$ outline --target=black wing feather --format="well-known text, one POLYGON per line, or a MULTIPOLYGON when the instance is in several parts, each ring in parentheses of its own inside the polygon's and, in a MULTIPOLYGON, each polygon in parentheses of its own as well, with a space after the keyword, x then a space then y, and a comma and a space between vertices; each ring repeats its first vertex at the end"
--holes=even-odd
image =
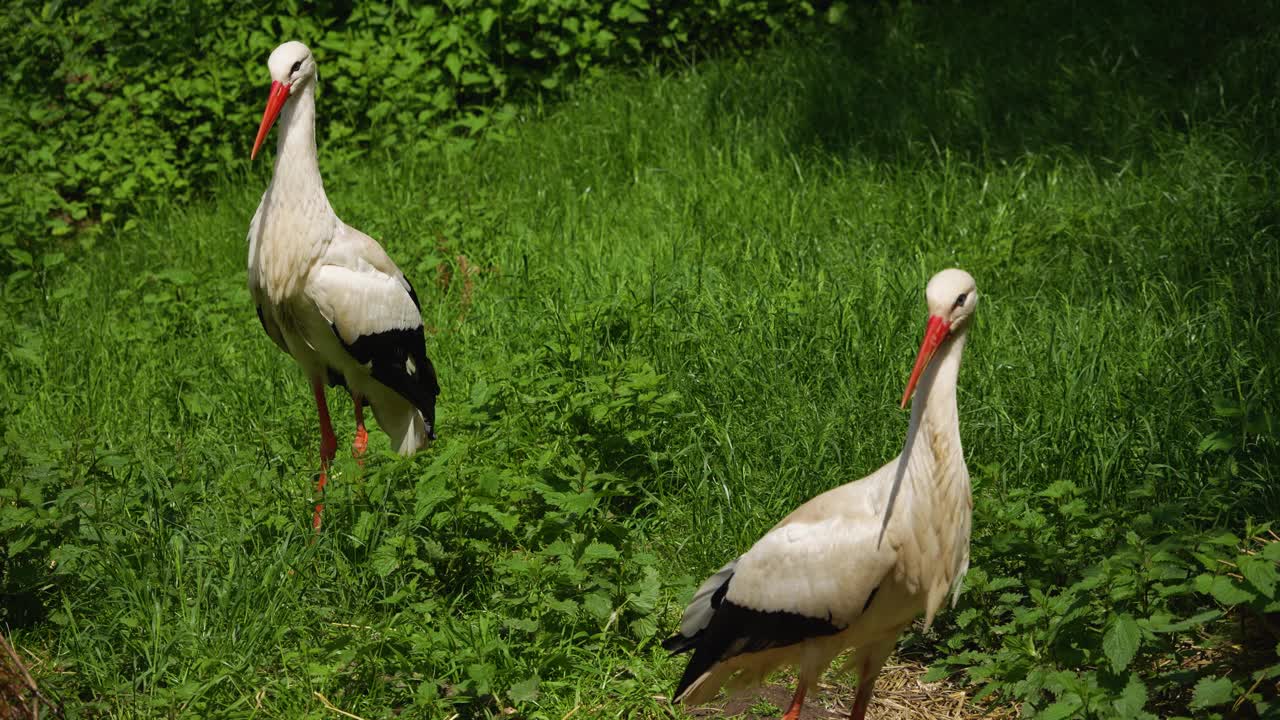
POLYGON ((777 611, 760 611, 741 606, 725 599, 732 575, 711 596, 711 604, 714 612, 707 626, 690 637, 678 634, 665 640, 662 644, 672 655, 692 650, 693 653, 673 695, 678 698, 700 677, 714 665, 737 655, 796 644, 811 638, 835 634, 844 629, 832 623, 830 618, 817 618, 796 613, 777 611))
POLYGON ((402 275, 402 279, 408 291, 408 293, 417 310, 421 313, 421 307, 419 299, 413 286, 407 277, 402 275))
POLYGON ((428 425, 428 431, 434 438, 435 414, 435 401, 440 391, 435 368, 426 354, 423 328, 419 326, 414 328, 390 330, 358 337, 351 343, 346 343, 334 327, 333 331, 348 353, 362 364, 369 366, 372 377, 395 391, 415 406, 423 415, 428 425))

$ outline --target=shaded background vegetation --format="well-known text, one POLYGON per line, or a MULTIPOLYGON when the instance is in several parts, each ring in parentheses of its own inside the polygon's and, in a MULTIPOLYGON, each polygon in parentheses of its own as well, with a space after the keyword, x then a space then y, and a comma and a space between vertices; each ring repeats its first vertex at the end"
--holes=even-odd
POLYGON ((521 713, 531 717, 667 713, 658 701, 679 671, 655 646, 694 583, 812 494, 867 473, 898 451, 905 420, 892 409, 918 339, 922 282, 937 268, 958 263, 977 276, 984 298, 961 380, 962 431, 975 484, 973 567, 959 609, 903 646, 979 696, 1039 717, 1273 716, 1280 669, 1277 629, 1277 439, 1280 267, 1276 214, 1280 9, 1273 3, 1101 3, 1060 1, 818 7, 784 4, 682 5, 680 13, 635 3, 564 3, 550 20, 536 4, 468 5, 434 11, 224 5, 207 34, 191 35, 188 6, 168 17, 106 5, 7 8, 36 53, 11 51, 17 123, 13 203, 0 358, 0 616, 75 713, 327 714, 315 693, 363 716, 521 713), (382 452, 362 471, 348 461, 330 488, 327 532, 308 545, 308 475, 315 466, 313 410, 298 372, 261 336, 243 285, 243 232, 269 170, 240 165, 261 111, 265 56, 282 36, 312 33, 321 65, 322 165, 338 212, 385 243, 421 290, 443 388, 440 445, 409 461, 382 452), (77 66, 151 80, 80 95, 77 66), (85 199, 118 190, 118 179, 135 185, 116 205, 85 199))
POLYGON ((485 130, 506 125, 515 109, 508 100, 530 98, 611 67, 659 60, 686 61, 708 52, 759 45, 775 31, 795 27, 815 15, 814 3, 771 0, 743 2, 652 3, 648 0, 573 0, 551 3, 522 0, 460 0, 445 3, 184 1, 175 3, 65 2, 9 2, 0 16, 6 27, 19 28, 0 49, 6 80, 0 102, 0 144, 5 147, 0 203, 0 246, 10 249, 9 260, 30 266, 54 237, 77 233, 81 241, 157 193, 187 200, 245 162, 246 144, 242 137, 256 122, 265 93, 263 58, 286 37, 304 39, 314 50, 328 77, 320 131, 338 158, 350 159, 377 148, 402 152, 431 148, 448 139, 451 148, 464 149, 485 130))

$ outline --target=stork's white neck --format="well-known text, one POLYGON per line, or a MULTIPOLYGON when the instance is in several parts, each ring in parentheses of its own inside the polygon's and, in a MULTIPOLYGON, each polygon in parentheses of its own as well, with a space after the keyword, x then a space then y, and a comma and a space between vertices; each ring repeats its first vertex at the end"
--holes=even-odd
POLYGON ((945 504, 948 496, 968 494, 968 478, 960 439, 956 393, 959 369, 968 328, 963 328, 946 340, 920 377, 913 396, 911 418, 892 493, 896 495, 900 483, 905 478, 914 489, 912 495, 932 498, 945 504))
POLYGON ((251 261, 259 270, 259 280, 273 302, 278 303, 300 291, 310 266, 323 252, 333 237, 339 221, 327 198, 319 170, 315 133, 315 85, 312 79, 286 101, 279 118, 277 153, 271 182, 262 198, 253 229, 259 235, 251 245, 251 261))
POLYGON ((279 122, 279 133, 273 179, 273 184, 285 184, 290 195, 313 195, 324 196, 323 184, 318 165, 318 155, 315 134, 315 80, 308 80, 299 91, 288 99, 282 109, 279 122))
MULTIPOLYGON (((906 451, 914 452, 931 452, 944 449, 935 447, 933 435, 945 435, 947 454, 961 455, 957 400, 956 396, 959 369, 967 334, 966 327, 950 337, 937 351, 937 355, 922 374, 914 394, 906 451), (912 442, 912 436, 921 429, 930 437, 918 438, 927 442, 912 442)), ((937 462, 943 462, 945 457, 936 457, 937 462)))
POLYGON ((899 527, 904 528, 903 542, 913 543, 918 551, 907 570, 927 593, 926 624, 930 622, 957 578, 963 575, 967 566, 971 505, 970 483, 960 441, 956 392, 967 327, 962 327, 938 349, 915 387, 910 423, 901 455, 890 463, 891 471, 883 476, 887 494, 880 536, 882 542, 894 517, 903 518, 899 527), (904 489, 905 513, 895 509, 904 489))

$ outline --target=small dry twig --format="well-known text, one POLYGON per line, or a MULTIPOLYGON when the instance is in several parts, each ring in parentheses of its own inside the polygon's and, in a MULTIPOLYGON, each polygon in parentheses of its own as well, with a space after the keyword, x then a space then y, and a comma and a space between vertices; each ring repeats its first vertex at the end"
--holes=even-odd
POLYGON ((332 704, 323 694, 318 691, 313 691, 315 696, 319 699, 326 708, 341 715, 352 719, 353 720, 366 720, 359 716, 341 709, 332 704))
MULTIPOLYGON (((31 696, 28 710, 29 716, 35 720, 39 720, 40 708, 41 704, 46 705, 57 717, 65 717, 60 707, 50 700, 42 693, 14 648, 9 642, 3 633, 0 633, 0 645, 4 650, 12 667, 21 678, 26 690, 31 696)), ((13 699, 18 702, 23 702, 22 692, 14 692, 13 699)), ((11 671, 7 674, 16 674, 11 671)))

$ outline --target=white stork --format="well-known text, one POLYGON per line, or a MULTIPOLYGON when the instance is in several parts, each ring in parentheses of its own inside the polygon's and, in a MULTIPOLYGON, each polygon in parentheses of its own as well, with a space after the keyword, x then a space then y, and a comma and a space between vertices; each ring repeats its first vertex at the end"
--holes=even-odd
MULTIPOLYGON (((275 344, 298 362, 311 383, 319 415, 321 470, 317 491, 323 492, 327 471, 337 449, 325 397, 325 385, 343 385, 352 394, 356 423, 353 451, 358 458, 366 449, 368 437, 363 420, 363 405, 371 405, 375 417, 399 454, 410 455, 434 441, 435 401, 439 388, 434 368, 426 354, 419 300, 409 281, 376 241, 340 220, 327 199, 319 169, 315 133, 316 63, 309 48, 295 40, 276 47, 267 61, 272 80, 270 93, 250 158, 255 158, 270 128, 279 116, 280 128, 273 176, 249 227, 248 285, 262 325, 275 344)), ((323 504, 317 504, 312 526, 319 528, 323 504)))
POLYGON ((929 314, 926 332, 901 402, 904 408, 919 383, 902 454, 867 477, 820 494, 789 514, 745 553, 731 561, 702 584, 685 610, 678 633, 663 643, 672 654, 693 650, 674 698, 692 706, 706 701, 737 672, 734 687, 751 686, 783 663, 798 667, 798 684, 785 720, 797 720, 805 695, 833 659, 847 648, 857 648, 848 663, 857 670, 858 684, 850 718, 864 719, 875 680, 903 629, 922 612, 927 628, 951 592, 953 604, 968 563, 972 499, 959 433, 956 388, 962 352, 978 296, 973 278, 963 270, 947 269, 933 276, 925 290, 929 314))

